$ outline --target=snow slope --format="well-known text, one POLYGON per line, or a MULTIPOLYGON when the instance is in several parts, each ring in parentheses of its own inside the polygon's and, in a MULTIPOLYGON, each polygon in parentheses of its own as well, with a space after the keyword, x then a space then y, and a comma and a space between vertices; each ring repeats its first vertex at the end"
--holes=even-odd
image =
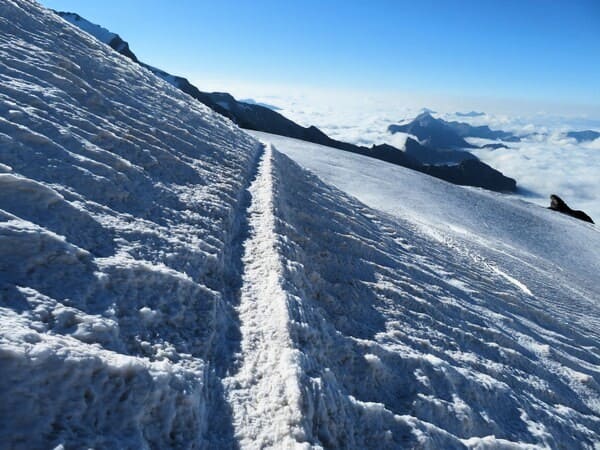
POLYGON ((0 10, 0 280, 0 448, 50 448, 63 442, 67 448, 135 448, 200 447, 226 436, 228 419, 218 375, 225 371, 235 347, 235 336, 229 336, 239 256, 238 244, 247 197, 245 190, 252 176, 261 145, 225 119, 51 13, 28 1, 1 1, 0 10), (219 416, 224 430, 210 423, 219 416))
POLYGON ((253 133, 366 203, 388 213, 376 212, 308 174, 299 175, 289 162, 282 163, 287 169, 278 186, 287 204, 281 207, 283 237, 292 240, 288 279, 299 280, 295 290, 299 305, 294 332, 305 359, 306 386, 314 386, 313 422, 324 428, 317 436, 325 446, 343 444, 355 448, 383 446, 385 431, 390 431, 388 447, 477 448, 592 448, 599 445, 600 419, 600 289, 597 284, 600 236, 594 227, 523 202, 479 190, 460 188, 398 167, 321 146, 261 133, 253 133))
MULTIPOLYGON (((96 24, 92 23, 78 15, 79 14, 62 12, 60 14, 62 18, 72 23, 85 31, 95 37, 102 42, 106 44, 110 44, 118 35, 96 24)), ((116 50, 119 51, 118 47, 116 50)))
POLYGON ((598 258, 599 240, 596 229, 536 207, 462 188, 374 160, 292 140, 261 135, 264 145, 178 90, 42 8, 25 0, 0 2, 0 52, 0 448, 447 448, 597 448, 600 444, 600 376, 598 258), (300 167, 276 148, 284 150, 332 185, 300 167))

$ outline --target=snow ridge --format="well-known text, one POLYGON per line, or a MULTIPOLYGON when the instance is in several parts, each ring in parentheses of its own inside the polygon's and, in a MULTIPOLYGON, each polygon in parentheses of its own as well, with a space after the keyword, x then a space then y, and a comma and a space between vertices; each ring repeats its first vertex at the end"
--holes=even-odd
POLYGON ((241 324, 242 341, 239 369, 235 375, 224 382, 227 386, 240 445, 245 448, 289 448, 295 443, 304 439, 302 425, 303 420, 300 389, 298 377, 298 352, 294 348, 289 333, 290 314, 288 304, 288 294, 285 288, 285 273, 281 256, 282 237, 276 234, 273 176, 273 149, 268 145, 260 163, 257 177, 249 189, 252 196, 252 203, 248 210, 250 233, 249 238, 245 243, 244 270, 239 313, 241 324))

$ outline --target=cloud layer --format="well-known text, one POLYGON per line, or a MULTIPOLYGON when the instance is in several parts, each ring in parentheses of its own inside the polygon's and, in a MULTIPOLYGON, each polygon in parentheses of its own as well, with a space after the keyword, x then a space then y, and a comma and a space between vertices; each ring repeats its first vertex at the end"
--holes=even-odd
POLYGON ((517 180, 521 190, 520 194, 526 199, 545 206, 549 204, 549 194, 556 194, 562 197, 572 208, 586 211, 596 222, 600 222, 600 138, 592 142, 577 144, 574 139, 565 139, 563 134, 553 133, 534 136, 507 149, 490 150, 486 149, 473 151, 481 159, 517 180))
MULTIPOLYGON (((508 144, 510 149, 478 150, 474 152, 485 162, 517 180, 521 190, 517 195, 529 201, 545 206, 549 205, 549 195, 556 194, 562 197, 572 208, 585 210, 595 221, 600 222, 600 140, 580 144, 564 136, 565 131, 588 129, 600 130, 600 120, 588 117, 564 117, 542 113, 520 116, 505 114, 487 114, 477 117, 460 117, 454 113, 460 110, 459 106, 448 105, 445 111, 436 115, 447 120, 465 121, 475 125, 488 125, 492 128, 514 132, 525 137, 522 142, 508 144)), ((403 134, 390 135, 386 128, 391 124, 415 117, 423 106, 431 106, 438 111, 444 111, 437 105, 403 103, 397 99, 378 96, 329 96, 325 93, 303 93, 295 95, 281 94, 254 98, 260 101, 281 107, 281 113, 305 126, 316 125, 333 138, 367 146, 375 144, 386 143, 402 148, 407 137, 403 134)), ((472 143, 484 143, 491 142, 473 139, 472 143)))

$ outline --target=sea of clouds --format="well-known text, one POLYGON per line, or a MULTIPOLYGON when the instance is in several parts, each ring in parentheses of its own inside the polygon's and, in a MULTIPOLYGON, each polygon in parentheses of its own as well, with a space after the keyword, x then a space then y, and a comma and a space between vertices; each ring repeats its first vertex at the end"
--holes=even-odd
MULTIPOLYGON (((520 143, 507 143, 508 149, 484 149, 472 151, 482 160, 517 181, 519 189, 517 197, 548 207, 550 194, 558 194, 574 209, 582 209, 600 224, 600 139, 590 142, 577 143, 574 139, 565 137, 565 132, 590 129, 600 131, 600 114, 595 110, 591 111, 576 107, 563 108, 553 105, 552 112, 528 105, 511 102, 500 103, 494 100, 474 102, 468 99, 464 100, 416 95, 363 94, 354 92, 330 91, 310 89, 290 91, 284 88, 273 90, 267 94, 264 87, 236 87, 228 89, 238 98, 250 98, 254 101, 276 106, 280 113, 304 126, 315 125, 333 138, 365 146, 387 143, 403 149, 407 135, 400 133, 393 135, 387 132, 388 125, 412 119, 427 107, 435 111, 434 116, 449 120, 455 120, 512 132, 523 137, 520 143), (476 117, 459 116, 455 113, 474 110, 486 113, 476 117)), ((474 145, 492 142, 478 139, 470 139, 474 145)))

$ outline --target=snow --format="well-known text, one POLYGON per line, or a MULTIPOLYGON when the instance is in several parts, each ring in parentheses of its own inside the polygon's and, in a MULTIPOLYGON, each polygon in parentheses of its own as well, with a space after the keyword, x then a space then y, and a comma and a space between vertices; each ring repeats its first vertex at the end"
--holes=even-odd
POLYGON ((0 162, 0 330, 0 448, 50 448, 62 444, 67 448, 195 448, 210 445, 220 438, 210 421, 224 415, 218 371, 224 371, 230 357, 225 352, 231 309, 229 280, 236 277, 231 251, 240 231, 239 211, 245 209, 246 191, 261 147, 256 141, 210 110, 32 2, 0 2, 0 162))
POLYGON ((0 448, 362 448, 487 449, 597 448, 600 444, 600 289, 597 285, 600 237, 595 227, 500 194, 462 188, 396 166, 312 144, 254 132, 263 144, 230 122, 36 4, 23 0, 0 3, 0 71, 0 448))
POLYGON ((225 383, 230 386, 229 397, 238 431, 239 444, 243 447, 292 447, 297 439, 303 439, 301 387, 298 378, 298 354, 289 335, 290 312, 287 305, 289 295, 285 289, 285 275, 279 247, 285 244, 280 241, 275 229, 272 148, 268 147, 258 168, 258 175, 249 190, 253 200, 248 210, 250 235, 245 244, 243 281, 238 315, 241 323, 242 345, 239 371, 225 383))
POLYGON ((480 190, 462 188, 382 162, 301 141, 255 132, 251 133, 289 155, 322 178, 362 200, 368 207, 307 173, 302 177, 289 161, 278 186, 291 212, 281 208, 282 221, 290 231, 283 233, 292 243, 291 258, 303 267, 302 276, 290 274, 286 279, 298 280, 303 310, 298 342, 307 360, 305 371, 328 387, 318 388, 343 398, 326 398, 314 414, 336 411, 328 420, 318 420, 324 429, 318 436, 326 447, 324 436, 354 448, 370 447, 369 443, 383 439, 375 430, 391 430, 395 446, 413 448, 415 435, 425 448, 593 448, 597 445, 600 422, 599 362, 600 289, 597 285, 599 233, 591 226, 512 198, 480 190), (367 414, 376 414, 376 425, 363 417, 336 435, 323 424, 341 423, 341 409, 348 418, 348 398, 341 393, 352 395, 351 405, 367 414), (365 403, 382 405, 374 410, 365 403))
POLYGON ((61 16, 63 19, 75 25, 83 30, 93 36, 101 42, 108 44, 118 35, 113 33, 106 29, 96 24, 90 22, 83 18, 77 14, 73 13, 62 13, 61 16))

